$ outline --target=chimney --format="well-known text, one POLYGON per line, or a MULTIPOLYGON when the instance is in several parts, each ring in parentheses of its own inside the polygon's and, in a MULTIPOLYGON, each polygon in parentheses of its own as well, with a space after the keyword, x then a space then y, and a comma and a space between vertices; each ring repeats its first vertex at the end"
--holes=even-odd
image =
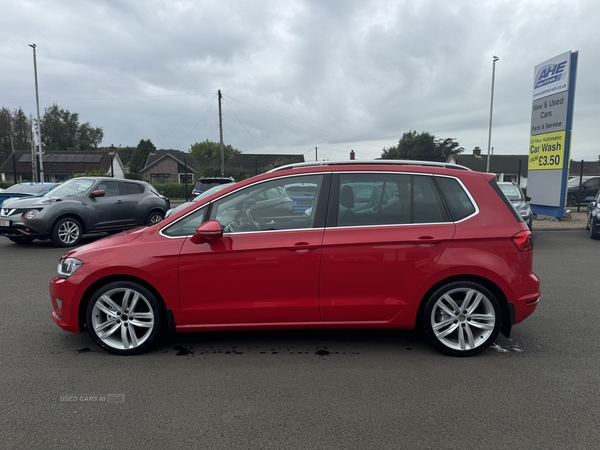
POLYGON ((481 149, 479 147, 475 147, 473 151, 473 155, 479 157, 481 157, 481 149))
POLYGON ((355 154, 354 150, 351 150, 350 155, 350 160, 355 160, 355 154))
POLYGON ((156 153, 156 148, 152 143, 152 149, 151 147, 150 153, 151 155, 155 155, 156 153))

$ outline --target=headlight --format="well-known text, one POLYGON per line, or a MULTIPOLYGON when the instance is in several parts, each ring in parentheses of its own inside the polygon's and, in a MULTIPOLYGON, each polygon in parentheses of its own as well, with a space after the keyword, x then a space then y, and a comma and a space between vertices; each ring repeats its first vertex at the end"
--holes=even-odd
POLYGON ((83 263, 79 260, 75 258, 70 257, 65 259, 60 259, 57 270, 59 278, 65 279, 71 276, 83 263))
POLYGON ((34 210, 30 210, 25 213, 24 214, 24 218, 27 219, 31 220, 32 219, 36 216, 37 212, 34 210))

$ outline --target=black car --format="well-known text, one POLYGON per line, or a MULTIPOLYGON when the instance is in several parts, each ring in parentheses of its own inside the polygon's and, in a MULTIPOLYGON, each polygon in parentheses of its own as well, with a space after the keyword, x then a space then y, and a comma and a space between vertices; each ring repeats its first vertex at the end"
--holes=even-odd
POLYGON ((575 206, 581 203, 587 203, 586 198, 591 196, 595 196, 600 189, 600 176, 586 176, 582 177, 574 177, 567 181, 567 206, 575 206), (580 181, 581 183, 581 190, 580 187, 580 181))
POLYGON ((33 198, 11 200, 0 208, 0 235, 6 237, 17 244, 27 244, 36 239, 50 239, 55 246, 64 247, 77 245, 84 233, 107 232, 112 233, 136 227, 158 223, 163 219, 168 207, 168 201, 145 182, 130 180, 100 177, 82 177, 67 180, 44 196, 33 198))
POLYGON ((192 189, 191 197, 194 198, 213 187, 222 184, 232 183, 236 180, 230 177, 200 177, 197 181, 193 190, 192 189))

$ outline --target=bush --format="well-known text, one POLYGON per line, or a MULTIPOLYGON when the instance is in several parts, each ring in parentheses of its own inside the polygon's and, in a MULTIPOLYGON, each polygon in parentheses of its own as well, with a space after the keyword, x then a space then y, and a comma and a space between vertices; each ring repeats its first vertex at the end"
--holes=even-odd
POLYGON ((12 186, 15 183, 9 182, 0 182, 0 189, 6 189, 12 186))
POLYGON ((157 183, 152 185, 157 191, 166 196, 170 199, 179 199, 190 198, 191 194, 191 190, 193 189, 194 185, 193 183, 188 183, 188 192, 186 193, 184 183, 169 183, 159 184, 157 183))

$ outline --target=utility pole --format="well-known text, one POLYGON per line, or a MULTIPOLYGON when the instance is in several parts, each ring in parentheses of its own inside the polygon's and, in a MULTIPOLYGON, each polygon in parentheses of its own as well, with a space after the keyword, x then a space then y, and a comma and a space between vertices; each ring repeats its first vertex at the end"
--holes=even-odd
POLYGON ((31 152, 32 164, 32 179, 35 183, 36 182, 38 181, 37 170, 36 158, 35 147, 34 139, 33 124, 33 119, 30 113, 30 126, 31 124, 30 131, 31 152))
POLYGON ((43 160, 42 151, 42 137, 40 116, 39 101, 38 85, 37 74, 36 51, 36 45, 37 44, 33 43, 28 45, 33 48, 34 73, 35 81, 36 98, 37 112, 37 123, 39 151, 39 164, 40 178, 40 182, 44 182, 43 160))
POLYGON ((220 89, 219 91, 218 89, 218 97, 219 119, 220 137, 221 159, 221 175, 223 178, 224 174, 224 152, 223 131, 222 123, 221 102, 222 97, 220 89))
POLYGON ((318 161, 318 158, 317 147, 315 147, 315 161, 318 161))
POLYGON ((500 59, 496 56, 493 56, 493 62, 492 79, 491 90, 490 113, 489 127, 488 144, 486 171, 489 173, 490 169, 490 157, 491 159, 490 150, 491 146, 492 126, 493 105, 494 93, 495 71, 496 60, 497 61, 500 59))

